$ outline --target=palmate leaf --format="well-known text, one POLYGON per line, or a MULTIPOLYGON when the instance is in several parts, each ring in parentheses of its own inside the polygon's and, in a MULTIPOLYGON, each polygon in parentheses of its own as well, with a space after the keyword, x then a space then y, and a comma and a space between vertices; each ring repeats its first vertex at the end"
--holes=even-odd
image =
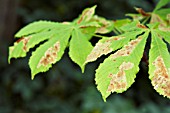
POLYGON ((61 58, 64 53, 65 48, 69 45, 70 49, 69 55, 71 59, 81 67, 82 71, 84 71, 84 63, 88 55, 93 47, 89 41, 91 38, 95 33, 99 29, 105 25, 100 23, 102 22, 100 21, 104 21, 107 23, 111 22, 109 21, 108 21, 103 18, 97 18, 96 14, 94 17, 94 15, 96 6, 93 6, 93 7, 85 9, 82 14, 79 18, 72 22, 65 22, 61 23, 45 21, 39 21, 32 23, 28 25, 22 29, 17 33, 16 33, 15 37, 20 39, 15 42, 13 46, 9 47, 9 56, 8 60, 10 63, 10 59, 13 58, 25 57, 27 52, 36 45, 40 43, 41 42, 45 42, 39 46, 32 54, 32 55, 29 60, 29 65, 31 69, 32 79, 33 79, 36 74, 40 72, 44 72, 48 70, 51 66, 61 59, 61 58), (71 36, 70 44, 69 44, 69 39, 71 36))
POLYGON ((48 70, 51 66, 53 64, 61 58, 63 54, 66 47, 67 47, 68 41, 74 26, 71 24, 56 23, 52 22, 40 21, 39 22, 35 22, 27 26, 20 31, 15 35, 18 37, 24 37, 20 39, 19 38, 19 42, 15 42, 14 46, 13 46, 9 48, 9 62, 11 58, 15 58, 22 57, 26 56, 26 52, 28 52, 30 48, 32 48, 36 45, 43 41, 47 41, 44 44, 37 48, 35 52, 33 52, 31 58, 30 56, 29 65, 31 69, 32 80, 36 74, 40 72, 44 72, 48 70), (41 30, 33 29, 31 30, 30 26, 31 27, 37 27, 41 29, 41 30), (42 29, 45 25, 46 26, 42 31, 41 27, 40 27, 42 23, 42 29))
POLYGON ((35 52, 33 52, 31 57, 30 58, 29 63, 31 70, 32 76, 32 80, 36 74, 40 72, 44 72, 48 70, 52 65, 53 64, 57 62, 62 56, 66 47, 67 47, 68 41, 70 37, 72 30, 71 28, 66 28, 68 29, 64 29, 59 33, 55 35, 49 40, 39 47, 37 48, 35 52))
POLYGON ((167 48, 166 44, 163 42, 162 38, 167 39, 168 39, 167 35, 165 35, 159 34, 163 32, 157 32, 157 30, 152 29, 151 31, 152 37, 151 48, 149 54, 149 72, 150 76, 149 77, 154 88, 158 93, 169 98, 170 98, 170 88, 169 90, 170 84, 170 55, 167 48))
POLYGON ((45 40, 47 40, 52 37, 55 33, 60 32, 60 30, 68 26, 66 25, 57 23, 46 21, 39 21, 30 24, 19 31, 15 36, 17 38, 21 38, 13 44, 15 45, 9 48, 9 53, 8 62, 10 62, 10 59, 13 58, 25 57, 27 52, 28 52, 30 48, 32 48, 36 45, 45 40))
POLYGON ((105 18, 95 15, 95 11, 96 5, 90 8, 86 8, 79 17, 72 22, 61 22, 61 23, 46 21, 38 21, 30 24, 25 27, 18 32, 15 36, 18 40, 14 44, 13 46, 9 47, 9 56, 8 61, 13 58, 25 57, 28 51, 32 48, 37 47, 32 53, 32 55, 29 60, 29 64, 31 71, 32 79, 39 73, 48 71, 51 66, 61 59, 63 55, 66 48, 69 47, 69 57, 79 66, 84 73, 84 68, 87 63, 91 62, 96 60, 103 55, 112 54, 107 58, 105 59, 103 63, 101 63, 96 71, 95 79, 97 86, 97 88, 101 93, 105 101, 110 94, 115 92, 120 93, 126 91, 134 82, 135 77, 139 70, 138 66, 142 57, 148 35, 151 31, 151 48, 149 54, 149 77, 155 90, 160 94, 166 96, 170 99, 170 55, 168 51, 167 46, 170 42, 170 12, 169 8, 162 9, 162 7, 169 3, 170 0, 160 0, 160 1, 153 12, 146 12, 140 8, 135 8, 140 14, 129 14, 134 20, 127 19, 117 20, 119 21, 106 20, 105 18), (93 36, 103 38, 93 47, 90 41, 93 36), (107 37, 99 35, 95 33, 104 34, 111 32, 112 30, 116 34, 120 34, 117 36, 107 37), (150 19, 150 24, 144 25, 150 19), (145 23, 143 25, 139 22, 145 23), (115 51, 115 53, 111 53, 115 51), (120 49, 117 51, 115 50, 120 49))
POLYGON ((97 86, 98 89, 101 93, 104 100, 112 93, 110 92, 115 92, 120 93, 128 89, 132 84, 133 83, 137 73, 139 69, 138 66, 141 59, 142 58, 145 45, 147 37, 149 32, 145 32, 145 34, 141 35, 136 39, 132 40, 121 49, 119 50, 115 53, 111 55, 107 58, 104 61, 98 68, 96 71, 96 75, 95 79, 97 86))

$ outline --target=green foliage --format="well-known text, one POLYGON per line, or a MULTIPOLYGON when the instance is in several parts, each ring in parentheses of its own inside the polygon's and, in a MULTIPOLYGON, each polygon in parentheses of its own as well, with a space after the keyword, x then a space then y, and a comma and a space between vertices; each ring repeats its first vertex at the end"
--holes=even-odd
POLYGON ((112 93, 116 92, 121 93, 127 90, 134 82, 137 74, 139 70, 139 65, 144 53, 146 42, 151 33, 151 48, 149 54, 149 77, 154 88, 158 93, 169 98, 170 98, 170 56, 166 44, 170 43, 170 8, 161 8, 170 2, 170 0, 160 0, 153 12, 146 12, 140 8, 135 8, 138 14, 126 14, 133 19, 124 18, 126 19, 111 21, 99 16, 95 15, 95 10, 96 6, 91 7, 84 10, 80 16, 71 22, 59 22, 61 23, 46 21, 38 21, 30 24, 25 27, 18 32, 15 37, 20 39, 15 42, 13 46, 9 47, 9 56, 8 61, 13 58, 25 57, 28 51, 32 48, 39 44, 39 47, 36 48, 29 60, 29 65, 31 69, 32 80, 36 74, 42 72, 47 72, 51 66, 60 60, 63 55, 66 48, 69 47, 69 55, 73 62, 80 66, 83 73, 85 66, 88 63, 96 60, 103 55, 111 54, 105 59, 103 63, 101 63, 96 71, 95 82, 96 80, 97 88, 101 93, 104 100, 112 93), (90 39, 97 37, 101 38, 93 48, 90 39), (98 34, 105 34, 113 31, 117 35, 109 37, 100 35, 98 34))

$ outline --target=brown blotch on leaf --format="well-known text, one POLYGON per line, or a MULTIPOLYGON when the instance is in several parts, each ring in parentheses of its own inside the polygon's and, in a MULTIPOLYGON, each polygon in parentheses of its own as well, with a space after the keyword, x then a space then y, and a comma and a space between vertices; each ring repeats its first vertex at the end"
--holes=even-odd
POLYGON ((46 51, 44 56, 40 59, 40 62, 38 63, 37 68, 39 68, 41 66, 47 66, 49 64, 55 63, 57 56, 58 51, 59 53, 60 48, 60 44, 61 43, 57 42, 55 44, 46 51))
POLYGON ((23 42, 23 49, 24 51, 28 51, 27 48, 27 44, 31 37, 32 36, 28 37, 25 37, 21 38, 16 41, 17 43, 22 42, 23 42))
POLYGON ((158 89, 163 91, 165 93, 162 95, 169 97, 170 97, 170 78, 168 74, 168 71, 165 65, 162 57, 160 56, 158 56, 154 62, 153 63, 153 64, 156 68, 154 72, 154 77, 152 79, 152 83, 154 87, 154 89, 158 89))
POLYGON ((108 76, 110 79, 111 77, 110 83, 108 87, 107 92, 113 92, 117 90, 125 90, 127 86, 126 75, 125 70, 128 70, 133 68, 134 64, 130 62, 124 62, 120 65, 119 70, 116 74, 114 74, 110 73, 108 76))
POLYGON ((102 43, 98 42, 100 43, 97 43, 95 47, 94 47, 92 51, 88 56, 86 60, 86 62, 94 61, 95 60, 99 57, 104 54, 107 54, 113 50, 110 48, 111 43, 110 42, 102 43))
POLYGON ((148 28, 144 25, 139 23, 137 25, 138 28, 142 28, 144 29, 148 28))
POLYGON ((138 37, 138 38, 129 42, 128 45, 124 46, 125 47, 119 50, 115 53, 112 55, 110 56, 114 59, 121 56, 128 56, 130 53, 131 55, 131 53, 136 46, 142 39, 142 37, 138 37))
POLYGON ((93 49, 91 53, 87 56, 86 63, 92 61, 96 60, 97 58, 103 55, 105 55, 111 52, 112 50, 110 47, 112 42, 115 41, 120 40, 126 37, 121 36, 123 37, 121 37, 120 35, 119 37, 115 37, 108 39, 104 42, 102 43, 100 42, 99 41, 93 49))
POLYGON ((160 27, 166 27, 167 25, 167 23, 163 20, 161 19, 159 15, 155 14, 152 14, 152 19, 151 17, 150 23, 156 23, 156 22, 160 23, 159 26, 160 27))
POLYGON ((138 13, 139 13, 143 16, 150 16, 150 13, 146 13, 142 8, 135 8, 138 13))
POLYGON ((90 9, 85 10, 82 14, 80 18, 77 22, 79 24, 84 20, 86 19, 86 21, 89 21, 94 11, 94 9, 92 8, 88 8, 90 9))

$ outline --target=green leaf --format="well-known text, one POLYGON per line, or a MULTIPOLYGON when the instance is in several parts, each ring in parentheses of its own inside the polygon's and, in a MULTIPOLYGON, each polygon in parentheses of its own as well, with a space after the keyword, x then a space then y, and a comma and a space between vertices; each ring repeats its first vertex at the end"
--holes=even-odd
POLYGON ((44 72, 48 70, 49 70, 50 67, 59 60, 60 60, 63 54, 65 49, 67 46, 70 35, 72 30, 71 28, 66 28, 68 29, 65 29, 61 31, 57 34, 52 36, 51 38, 52 39, 48 41, 36 49, 36 51, 32 53, 32 56, 30 57, 29 64, 31 69, 32 79, 34 78, 35 74, 39 73, 40 72, 44 72))
POLYGON ((170 55, 167 48, 166 44, 165 44, 160 36, 158 35, 161 35, 154 30, 151 30, 152 38, 151 44, 151 48, 149 54, 149 77, 154 88, 158 93, 169 98, 170 98, 170 88, 169 90, 170 84, 170 55))
POLYGON ((29 24, 23 28, 18 32, 15 34, 15 37, 19 37, 18 38, 32 34, 45 31, 49 30, 56 26, 56 24, 61 25, 59 23, 47 21, 38 21, 34 22, 30 24, 29 24))
POLYGON ((67 25, 60 23, 48 22, 38 21, 40 22, 35 22, 31 24, 30 24, 19 31, 16 35, 16 36, 21 37, 23 37, 18 40, 18 41, 14 43, 14 46, 11 46, 9 49, 9 53, 8 62, 10 62, 10 59, 13 58, 25 57, 27 52, 28 52, 30 48, 32 48, 36 45, 43 41, 50 39, 53 35, 58 33, 63 30, 69 26, 71 25, 67 25), (44 31, 40 30, 41 28, 41 26, 43 30, 44 31), (37 27, 37 31, 36 29, 33 28, 37 27), (42 23, 42 27, 40 24, 42 23), (38 31, 39 28, 40 31, 38 31), (46 24, 46 28, 45 26, 46 24))
POLYGON ((136 76, 136 74, 139 70, 139 68, 138 66, 141 59, 142 58, 145 45, 147 37, 148 37, 148 32, 144 33, 146 34, 140 36, 136 39, 131 41, 121 49, 119 50, 115 53, 106 58, 102 64, 100 64, 100 65, 96 71, 96 75, 95 80, 97 85, 97 89, 101 92, 103 99, 106 100, 106 99, 111 93, 115 92, 120 93, 128 89, 133 83, 136 76))
POLYGON ((32 55, 29 61, 29 65, 31 69, 32 79, 33 79, 36 74, 40 72, 44 72, 48 70, 51 66, 59 60, 60 60, 63 54, 65 49, 68 45, 69 37, 71 36, 70 46, 70 50, 69 54, 72 60, 76 63, 81 67, 82 71, 84 71, 84 63, 88 55, 93 47, 89 41, 91 38, 95 33, 97 29, 101 27, 100 22, 98 21, 91 20, 94 16, 96 6, 91 7, 93 8, 89 8, 85 9, 78 19, 72 22, 65 22, 61 23, 45 21, 39 21, 32 23, 28 25, 22 29, 17 33, 16 33, 15 37, 20 38, 17 42, 13 43, 15 44, 9 48, 9 55, 8 62, 12 58, 25 57, 27 52, 36 45, 40 43, 40 42, 44 42, 44 43, 40 45, 32 55))
POLYGON ((132 21, 129 19, 119 19, 121 20, 116 20, 112 22, 114 23, 113 26, 114 26, 113 30, 116 34, 117 31, 117 34, 122 33, 124 32, 120 29, 121 27, 126 25, 130 23, 132 21))
POLYGON ((80 29, 81 31, 85 36, 89 41, 95 34, 95 30, 96 32, 97 27, 93 27, 92 25, 92 27, 90 26, 88 27, 84 27, 80 29))
POLYGON ((170 45, 170 30, 169 28, 169 32, 160 30, 153 30, 158 33, 160 38, 164 38, 166 42, 167 41, 170 45))
POLYGON ((153 12, 157 11, 158 10, 162 7, 166 5, 170 2, 170 0, 160 0, 156 6, 153 12))
POLYGON ((170 13, 170 8, 163 8, 165 9, 161 9, 159 10, 154 12, 154 13, 159 15, 163 20, 167 20, 168 13, 169 15, 170 13))
POLYGON ((114 27, 119 28, 125 25, 130 23, 132 21, 129 19, 122 19, 114 21, 114 27))
POLYGON ((141 33, 145 31, 141 30, 139 31, 137 31, 127 32, 121 35, 117 36, 113 36, 108 38, 104 38, 100 40, 99 41, 95 46, 87 57, 85 63, 86 65, 89 62, 95 61, 98 58, 103 55, 107 55, 107 54, 116 50, 120 48, 129 42, 130 39, 135 39, 137 35, 141 34, 141 33))
POLYGON ((83 33, 78 29, 75 28, 72 33, 72 37, 70 43, 70 48, 69 55, 71 59, 81 67, 82 71, 83 73, 84 71, 84 63, 86 59, 88 54, 89 54, 92 49, 93 48, 91 44, 87 39, 83 33))

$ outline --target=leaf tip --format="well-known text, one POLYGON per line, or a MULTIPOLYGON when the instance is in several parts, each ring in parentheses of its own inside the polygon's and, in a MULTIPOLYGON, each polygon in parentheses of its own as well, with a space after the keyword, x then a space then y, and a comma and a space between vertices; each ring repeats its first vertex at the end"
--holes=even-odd
POLYGON ((106 98, 104 97, 103 96, 103 101, 106 102, 106 98))
POLYGON ((84 65, 80 67, 82 68, 81 69, 81 70, 83 74, 85 70, 85 65, 84 65))
POLYGON ((31 73, 31 80, 34 80, 35 76, 35 74, 33 73, 31 73))

